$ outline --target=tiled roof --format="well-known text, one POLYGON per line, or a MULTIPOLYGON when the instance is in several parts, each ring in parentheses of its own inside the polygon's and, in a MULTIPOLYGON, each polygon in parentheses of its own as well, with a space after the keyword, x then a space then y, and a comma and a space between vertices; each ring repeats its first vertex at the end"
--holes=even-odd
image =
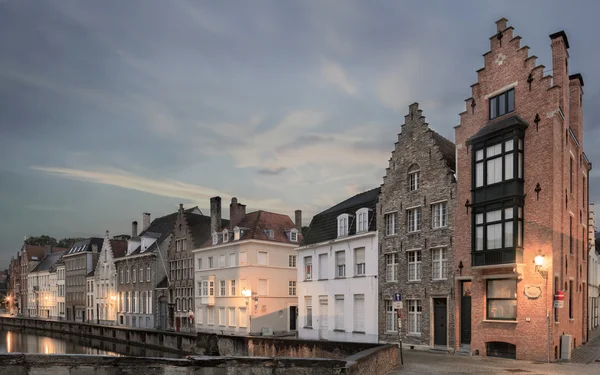
POLYGON ((127 245, 128 245, 127 241, 122 240, 118 240, 110 239, 110 244, 114 258, 119 258, 125 256, 125 255, 127 251, 127 245))
POLYGON ((379 187, 371 190, 358 194, 318 214, 314 216, 311 222, 302 244, 307 245, 332 240, 337 238, 337 216, 344 214, 350 214, 355 216, 349 221, 349 235, 356 234, 356 211, 362 208, 368 208, 372 210, 369 214, 369 225, 368 230, 372 231, 376 230, 376 206, 380 191, 379 187))
POLYGON ((33 270, 32 272, 36 272, 47 271, 49 270, 56 265, 56 264, 61 258, 63 254, 63 252, 52 252, 54 253, 47 254, 41 261, 33 270))
POLYGON ((501 132, 505 129, 510 128, 517 125, 525 128, 529 126, 527 122, 518 115, 513 115, 499 120, 495 120, 481 128, 477 133, 472 136, 467 140, 467 145, 474 141, 483 137, 491 136, 493 134, 501 132))
POLYGON ((156 288, 168 288, 168 281, 167 276, 164 276, 162 280, 157 284, 156 288))
MULTIPOLYGON (((294 223, 289 216, 260 210, 246 214, 242 220, 236 226, 241 229, 240 240, 248 240, 252 239, 257 240, 270 241, 282 243, 296 244, 299 243, 290 241, 288 234, 290 230, 295 228, 294 223), (270 230, 272 230, 272 237, 269 236, 270 230)), ((203 247, 212 246, 212 237, 205 242, 203 247)), ((220 233, 225 229, 229 229, 229 224, 223 223, 220 233)), ((233 242, 233 231, 231 231, 229 242, 233 242)), ((222 244, 224 239, 220 235, 218 244, 222 244)), ((301 234, 298 232, 298 241, 301 241, 301 234)))
POLYGON ((25 245, 24 247, 24 251, 27 255, 28 260, 31 261, 41 261, 44 257, 46 253, 49 253, 49 247, 32 245, 25 245))
POLYGON ((444 137, 438 133, 432 130, 430 130, 435 141, 446 163, 450 169, 454 172, 456 171, 456 161, 455 144, 444 137))
MULTIPOLYGON (((190 212, 186 212, 185 217, 188 227, 189 231, 191 232, 193 244, 194 244, 193 248, 195 249, 201 247, 207 240, 211 238, 211 217, 209 216, 195 214, 190 212)), ((222 220, 222 225, 228 225, 230 221, 226 220, 222 220)))
POLYGON ((97 251, 100 252, 102 248, 103 238, 92 237, 79 241, 75 242, 69 250, 64 254, 67 256, 80 253, 87 252, 91 252, 93 248, 93 244, 97 246, 97 251))

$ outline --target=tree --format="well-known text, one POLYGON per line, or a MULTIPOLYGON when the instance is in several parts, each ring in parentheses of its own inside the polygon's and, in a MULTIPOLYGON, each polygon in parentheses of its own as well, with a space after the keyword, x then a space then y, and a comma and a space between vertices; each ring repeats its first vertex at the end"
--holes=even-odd
POLYGON ((307 232, 308 234, 309 227, 307 226, 302 226, 301 231, 303 237, 306 236, 307 232))
POLYGON ((82 240, 85 238, 64 238, 60 240, 56 246, 58 247, 65 248, 71 248, 75 242, 77 242, 82 240))
POLYGON ((54 238, 46 235, 42 235, 37 237, 34 236, 30 237, 25 240, 25 244, 29 245, 38 246, 44 246, 48 245, 52 246, 56 246, 57 242, 58 241, 54 238))

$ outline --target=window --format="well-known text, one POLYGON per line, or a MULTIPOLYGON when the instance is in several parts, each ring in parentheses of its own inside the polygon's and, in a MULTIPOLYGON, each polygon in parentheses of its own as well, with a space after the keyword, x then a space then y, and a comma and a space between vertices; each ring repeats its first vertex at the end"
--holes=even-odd
POLYGON ((209 281, 209 296, 214 296, 214 281, 209 281))
POLYGON ((500 205, 493 205, 486 208, 479 208, 474 211, 475 226, 474 239, 474 248, 476 251, 487 250, 494 250, 506 248, 522 247, 522 241, 523 211, 522 207, 511 206, 504 208, 500 205), (515 220, 515 210, 517 214, 517 220, 515 220), (517 230, 515 235, 515 225, 517 230))
POLYGON ((128 267, 126 267, 126 283, 129 283, 130 281, 130 268, 128 267))
POLYGON ((522 139, 517 137, 518 145, 516 151, 514 145, 516 139, 513 138, 476 150, 474 154, 475 162, 475 188, 498 183, 504 181, 511 180, 516 177, 520 179, 523 178, 523 156, 522 139), (517 170, 517 174, 515 176, 515 166, 517 170), (519 156, 515 159, 515 153, 519 156))
POLYGON ((364 232, 368 230, 368 215, 369 211, 366 207, 357 211, 357 230, 356 228, 357 233, 364 232))
POLYGON ((213 233, 212 238, 212 244, 215 245, 218 243, 219 237, 218 233, 213 233))
POLYGON ((289 281, 288 284, 288 295, 291 296, 296 296, 296 281, 289 281))
POLYGON ((219 257, 219 268, 224 268, 226 265, 225 260, 226 262, 226 258, 225 254, 221 254, 219 257))
POLYGON ((225 307, 224 309, 223 307, 219 308, 219 325, 222 326, 226 326, 227 324, 226 317, 227 319, 225 307))
POLYGON ((289 237, 291 242, 297 242, 298 232, 296 229, 292 229, 291 231, 290 229, 289 236, 291 237, 289 237))
POLYGON ((305 317, 305 327, 312 327, 312 297, 306 295, 305 300, 305 306, 306 310, 305 317))
POLYGON ((259 279, 258 282, 258 295, 261 296, 267 296, 268 294, 268 280, 266 279, 259 279))
POLYGON ((569 319, 574 319, 573 310, 573 280, 569 280, 569 319))
POLYGON ((320 254, 319 253, 318 260, 319 264, 318 265, 319 276, 319 280, 324 280, 328 279, 328 254, 324 253, 320 254))
POLYGON ((214 325, 214 307, 210 306, 208 307, 207 308, 207 324, 210 325, 214 325))
POLYGON ((516 320, 517 300, 517 279, 497 279, 495 280, 487 280, 487 319, 494 320, 516 320))
POLYGON ((355 294, 354 297, 354 332, 365 332, 365 326, 364 322, 365 316, 365 300, 363 294, 355 294))
POLYGON ((231 280, 230 283, 230 294, 231 296, 235 296, 236 294, 236 280, 231 280))
POLYGON ((241 251, 239 254, 239 259, 240 265, 246 265, 247 263, 247 252, 245 251, 241 251))
POLYGON ((355 272, 355 276, 364 276, 366 272, 365 255, 365 248, 358 248, 354 250, 355 259, 355 263, 356 267, 355 272))
POLYGON ((421 317, 422 309, 421 300, 408 300, 408 334, 421 334, 421 317))
POLYGON ((415 165, 410 168, 408 175, 408 190, 410 191, 414 191, 419 189, 420 179, 420 171, 418 170, 418 166, 415 165))
POLYGON ((407 211, 408 227, 408 232, 413 232, 420 231, 421 229, 421 207, 415 207, 417 208, 408 209, 407 211))
POLYGON ((569 192, 572 193, 573 193, 573 178, 574 170, 573 163, 574 165, 573 158, 574 157, 570 157, 570 166, 569 185, 569 192))
POLYGON ((263 251, 258 251, 258 265, 267 266, 268 264, 268 253, 263 251))
POLYGON ((585 209, 586 205, 586 201, 587 197, 586 196, 586 177, 583 177, 582 184, 582 205, 585 209))
POLYGON ((493 119, 514 111, 515 102, 514 93, 514 88, 507 91, 489 99, 489 119, 492 120, 493 119))
POLYGON ((312 278, 312 257, 310 256, 306 257, 304 257, 304 268, 305 280, 311 280, 312 278))
POLYGON ((240 228, 236 226, 234 229, 234 240, 236 240, 236 241, 240 239, 241 233, 241 232, 240 228))
POLYGON ((343 331, 344 329, 344 296, 342 295, 336 295, 335 298, 335 316, 334 329, 343 331))
POLYGON ((570 219, 569 236, 569 246, 571 256, 573 253, 574 255, 574 249, 573 230, 573 216, 570 216, 569 219, 570 219))
POLYGON ((431 212, 432 212, 432 228, 436 229, 437 228, 442 228, 447 226, 447 205, 446 201, 441 203, 433 204, 431 212))
POLYGON ((149 262, 146 266, 146 281, 149 282, 151 281, 151 270, 149 262))
POLYGON ((143 272, 143 267, 144 266, 140 265, 139 270, 139 282, 143 282, 144 277, 143 272))
POLYGON ((448 270, 447 263, 448 265, 447 252, 447 248, 440 248, 438 249, 433 249, 432 252, 433 265, 432 270, 433 275, 432 276, 434 280, 442 280, 448 278, 448 270))
POLYGON ((347 236, 348 234, 348 227, 349 215, 345 214, 338 216, 337 220, 338 222, 338 237, 347 236))
POLYGON ((335 253, 336 261, 336 277, 344 277, 346 276, 345 267, 345 251, 339 251, 335 253))
POLYGON ((240 307, 239 310, 240 310, 239 319, 239 327, 243 328, 247 327, 247 311, 246 307, 240 307))
POLYGON ((395 252, 391 254, 387 254, 385 255, 386 265, 386 281, 388 282, 392 282, 397 281, 398 260, 398 256, 395 252))
POLYGON ((208 296, 208 281, 202 281, 202 291, 201 295, 204 296, 208 296))
POLYGON ((228 266, 230 267, 234 267, 235 265, 235 253, 230 253, 228 257, 228 266))
POLYGON ((203 267, 202 262, 202 258, 198 258, 198 262, 197 260, 198 266, 198 270, 202 270, 203 267))
POLYGON ((226 284, 225 280, 220 280, 220 296, 226 296, 226 284))
POLYGON ((222 233, 223 238, 223 242, 228 242, 229 238, 229 232, 228 230, 224 230, 222 233))
POLYGON ((386 332, 396 332, 397 330, 397 320, 395 311, 393 308, 393 304, 392 300, 386 299, 385 302, 386 320, 386 324, 385 326, 386 332))
POLYGON ((288 266, 292 268, 296 268, 296 255, 289 255, 288 258, 288 266))
MULTIPOLYGON (((554 293, 555 295, 558 294, 560 286, 559 282, 559 278, 556 276, 555 275, 554 282, 554 293)), ((559 321, 558 317, 558 313, 559 309, 558 308, 554 308, 554 321, 557 322, 559 321)))
POLYGON ((214 261, 212 256, 210 257, 208 257, 209 267, 209 269, 213 269, 214 267, 214 261))
POLYGON ((235 327, 236 320, 235 315, 235 309, 234 307, 230 307, 229 310, 229 326, 235 327))
POLYGON ((408 259, 408 281, 421 281, 421 266, 422 262, 421 251, 417 249, 417 251, 407 251, 408 259))
POLYGON ((123 283, 124 277, 123 279, 124 271, 122 267, 121 267, 119 272, 120 274, 120 283, 123 284, 123 283))
POLYGON ((398 227, 397 212, 395 212, 386 214, 385 215, 386 231, 386 235, 396 235, 398 232, 398 227))

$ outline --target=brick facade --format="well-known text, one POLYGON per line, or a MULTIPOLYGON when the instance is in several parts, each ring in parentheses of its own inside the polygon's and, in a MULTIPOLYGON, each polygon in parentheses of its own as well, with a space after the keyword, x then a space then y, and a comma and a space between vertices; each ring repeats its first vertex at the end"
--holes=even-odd
MULTIPOLYGON (((395 293, 402 293, 403 299, 401 334, 404 344, 452 349, 454 340, 454 306, 452 289, 453 269, 453 238, 456 189, 454 174, 454 145, 430 129, 416 102, 410 106, 389 163, 381 190, 377 211, 377 223, 380 247, 379 256, 379 336, 381 342, 398 342, 398 331, 389 331, 392 326, 397 329, 395 310, 391 315, 390 303, 395 293), (409 232, 409 208, 421 207, 420 229, 409 232), (410 251, 420 251, 420 277, 413 275, 419 281, 409 281, 409 260, 419 260, 416 254, 410 251), (434 204, 445 204, 445 220, 434 230, 433 217, 434 204), (438 277, 433 275, 433 252, 445 251, 446 265, 439 263, 438 277), (409 325, 409 319, 415 319, 415 315, 409 312, 410 300, 418 300, 420 305, 420 322, 416 319, 409 325), (397 234, 388 233, 388 214, 397 214, 397 234), (409 173, 418 172, 418 187, 411 189, 409 173), (394 254, 397 260, 396 271, 388 271, 387 263, 394 254), (444 312, 436 309, 439 325, 434 322, 434 303, 444 312), (436 328, 438 331, 438 340, 434 340, 436 328), (408 333, 409 328, 420 333, 408 333), (443 275, 440 267, 446 268, 443 275)), ((411 273, 416 272, 413 264, 411 273)))
MULTIPOLYGON (((580 75, 568 75, 568 41, 564 31, 551 35, 553 76, 544 76, 545 66, 536 64, 536 56, 529 56, 529 47, 521 45, 521 39, 503 18, 497 22, 497 33, 490 38, 491 50, 484 55, 485 66, 478 71, 478 82, 472 85, 472 97, 466 100, 466 111, 460 114, 460 124, 456 128, 458 187, 455 246, 455 269, 462 267, 455 287, 457 319, 455 327, 456 349, 461 345, 461 315, 460 282, 471 280, 471 326, 470 351, 486 356, 486 343, 499 342, 514 345, 516 359, 540 360, 555 359, 560 356, 561 335, 572 335, 571 346, 578 346, 585 342, 585 296, 587 232, 588 172, 591 166, 583 153, 581 100, 583 81, 580 75), (500 136, 502 122, 518 121, 522 127, 523 173, 512 181, 523 193, 492 192, 496 202, 505 198, 513 199, 522 211, 523 229, 522 244, 517 243, 512 252, 517 254, 515 262, 498 262, 487 256, 485 265, 472 268, 472 260, 484 253, 473 249, 474 210, 492 202, 492 198, 481 199, 473 176, 475 151, 470 141, 474 135, 489 132, 485 137, 500 136), (516 280, 516 319, 490 320, 487 308, 487 282, 498 278, 516 280), (514 111, 490 120, 490 98, 507 91, 514 88, 514 111), (565 307, 554 311, 552 294, 558 289, 565 292, 565 307), (534 258, 537 254, 545 256, 542 271, 547 271, 548 279, 535 269, 534 258), (572 294, 569 289, 569 280, 573 283, 572 294)), ((508 186, 505 179, 499 186, 508 186)), ((481 244, 490 244, 482 239, 481 244)))

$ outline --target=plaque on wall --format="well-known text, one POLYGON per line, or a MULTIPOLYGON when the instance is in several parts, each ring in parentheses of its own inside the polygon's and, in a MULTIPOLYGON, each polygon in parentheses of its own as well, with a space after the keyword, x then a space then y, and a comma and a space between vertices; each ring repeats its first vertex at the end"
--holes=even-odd
POLYGON ((541 286, 537 285, 526 285, 524 291, 525 296, 530 299, 538 299, 542 294, 542 290, 541 286))

